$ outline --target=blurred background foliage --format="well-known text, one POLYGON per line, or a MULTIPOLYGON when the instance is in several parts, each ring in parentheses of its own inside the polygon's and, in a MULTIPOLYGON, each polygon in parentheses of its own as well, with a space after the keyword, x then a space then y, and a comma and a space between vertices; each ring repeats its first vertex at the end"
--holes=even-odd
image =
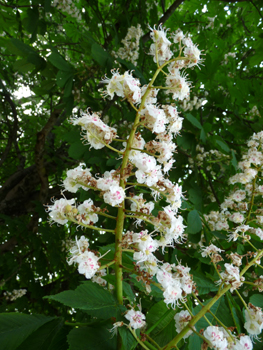
MULTIPOLYGON (((80 0, 72 2, 70 12, 61 6, 62 1, 41 0, 0 0, 0 112, 1 138, 0 147, 1 157, 0 220, 1 230, 0 263, 1 277, 0 312, 17 311, 27 313, 40 313, 52 316, 65 316, 68 321, 73 317, 68 308, 48 301, 42 296, 55 294, 65 290, 76 288, 85 277, 67 264, 66 241, 82 234, 82 230, 72 225, 58 226, 49 224, 44 205, 61 196, 61 184, 67 170, 82 162, 95 173, 103 173, 119 166, 121 162, 107 149, 97 151, 84 145, 80 137, 80 130, 69 123, 69 116, 80 115, 80 111, 89 108, 93 112, 99 112, 110 125, 118 128, 118 136, 125 138, 136 113, 126 101, 103 99, 99 90, 103 89, 102 78, 106 75, 111 77, 111 70, 115 68, 122 72, 129 70, 144 84, 148 82, 156 68, 151 56, 147 55, 150 45, 149 28, 161 23, 172 32, 180 28, 186 33, 190 33, 194 42, 202 50, 203 64, 197 69, 188 71, 188 77, 192 84, 190 99, 187 103, 178 103, 161 91, 158 96, 160 104, 174 103, 180 111, 184 120, 182 132, 177 138, 177 149, 175 167, 169 174, 171 180, 182 184, 185 195, 182 214, 188 224, 188 249, 183 245, 166 253, 165 260, 175 262, 176 257, 195 269, 197 275, 210 268, 205 258, 201 259, 195 245, 202 237, 207 242, 220 233, 207 231, 201 224, 200 218, 205 213, 218 209, 229 189, 228 178, 234 174, 249 137, 254 133, 262 130, 263 104, 262 100, 263 10, 261 1, 172 0, 118 0, 80 0), (139 25, 144 33, 140 40, 139 57, 136 66, 116 54, 130 27, 139 25), (12 302, 6 298, 3 292, 26 288, 26 294, 12 302)), ((92 248, 98 250, 114 242, 112 234, 102 234, 90 231, 85 233, 92 240, 92 248)), ((97 194, 82 191, 74 196, 79 202, 91 197, 98 206, 103 206, 102 200, 97 194)), ((102 228, 114 228, 110 220, 105 218, 99 222, 102 228)), ((77 319, 85 319, 86 315, 80 312, 77 319)), ((66 198, 72 198, 72 194, 64 192, 66 198)), ((156 204, 157 209, 163 206, 161 202, 156 204)), ((127 221, 126 228, 131 228, 127 221)))

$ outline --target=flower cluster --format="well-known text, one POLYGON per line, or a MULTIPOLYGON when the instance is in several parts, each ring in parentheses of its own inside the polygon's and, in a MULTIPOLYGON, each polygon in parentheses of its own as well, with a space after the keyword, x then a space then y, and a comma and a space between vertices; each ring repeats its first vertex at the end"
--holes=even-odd
POLYGON ((218 282, 219 285, 223 280, 225 284, 231 284, 231 286, 230 291, 232 292, 236 289, 240 287, 245 279, 242 275, 240 278, 240 272, 238 267, 231 264, 226 263, 225 265, 224 263, 225 269, 226 270, 222 273, 221 274, 221 278, 218 282))
POLYGON ((77 8, 72 0, 54 0, 52 6, 57 7, 57 9, 75 18, 79 21, 81 20, 81 11, 77 8))
POLYGON ((206 152, 204 148, 197 144, 196 149, 196 155, 193 160, 193 158, 189 158, 189 162, 192 169, 195 165, 199 167, 204 167, 204 168, 212 177, 216 175, 216 173, 213 168, 213 164, 215 163, 221 167, 222 168, 226 162, 230 161, 230 156, 226 155, 219 151, 215 149, 210 150, 206 152))
MULTIPOLYGON (((174 316, 176 330, 179 334, 182 330, 189 322, 192 318, 188 310, 182 310, 182 311, 178 313, 174 316)), ((193 332, 194 331, 190 330, 184 335, 183 339, 185 339, 189 337, 193 332)))
POLYGON ((245 321, 244 328, 246 329, 250 336, 255 337, 260 334, 263 328, 263 313, 261 308, 255 306, 250 303, 249 302, 248 307, 245 311, 245 317, 246 323, 245 321))
POLYGON ((238 164, 238 166, 241 171, 230 178, 229 183, 233 186, 233 190, 221 205, 221 212, 212 212, 208 215, 205 215, 205 219, 212 230, 223 230, 227 231, 231 225, 236 224, 233 230, 233 233, 229 235, 229 240, 237 240, 240 235, 247 239, 251 239, 245 235, 247 233, 254 234, 262 240, 263 236, 262 224, 263 222, 263 212, 259 208, 256 213, 249 212, 249 218, 245 218, 251 204, 251 201, 255 202, 257 199, 262 197, 263 191, 263 186, 258 180, 258 176, 261 171, 263 164, 263 156, 262 152, 263 140, 263 132, 258 133, 253 135, 251 139, 247 142, 248 148, 247 153, 243 155, 242 159, 238 164), (254 224, 248 224, 253 220, 254 224))
POLYGON ((2 294, 4 295, 6 300, 14 301, 19 298, 26 294, 28 290, 24 289, 15 290, 17 289, 13 290, 12 292, 9 292, 7 291, 2 294))
POLYGON ((135 311, 133 308, 126 313, 125 317, 129 322, 130 320, 129 326, 133 328, 134 329, 136 329, 144 327, 146 324, 145 319, 145 315, 140 311, 135 311))
POLYGON ((248 336, 242 335, 238 338, 233 335, 229 332, 227 332, 225 328, 221 327, 214 326, 210 326, 205 329, 205 330, 203 334, 206 339, 208 342, 209 347, 214 349, 217 350, 227 350, 225 349, 234 350, 251 350, 253 349, 253 345, 251 340, 248 336))
POLYGON ((140 24, 138 24, 137 27, 132 26, 129 28, 126 37, 120 42, 125 46, 120 48, 119 49, 116 53, 114 52, 113 51, 114 56, 119 57, 122 59, 127 60, 134 64, 136 67, 139 54, 139 43, 140 39, 143 34, 140 24))
POLYGON ((192 278, 190 274, 190 268, 184 266, 180 264, 179 265, 164 263, 157 271, 156 277, 158 281, 161 285, 164 290, 163 297, 164 295, 164 301, 167 305, 171 304, 174 309, 180 301, 184 301, 184 297, 188 294, 191 294, 194 290, 194 284, 192 278))
POLYGON ((224 59, 221 64, 223 65, 227 65, 229 61, 228 62, 228 57, 236 58, 234 57, 236 57, 236 53, 232 53, 230 52, 224 55, 224 59))
POLYGON ((88 111, 86 113, 82 112, 82 116, 80 118, 76 118, 72 119, 73 125, 77 125, 81 126, 83 133, 83 138, 88 141, 88 144, 96 149, 101 149, 107 144, 111 143, 113 138, 116 138, 117 134, 117 130, 108 126, 100 119, 100 115, 97 113, 90 114, 88 111))
POLYGON ((88 239, 85 238, 85 236, 80 236, 82 237, 78 240, 76 236, 76 243, 71 247, 69 251, 70 255, 68 262, 69 265, 73 265, 71 264, 76 263, 78 264, 78 271, 80 274, 84 274, 87 279, 91 279, 96 273, 99 269, 101 264, 97 261, 101 258, 97 256, 87 247, 89 247, 89 243, 88 239))
POLYGON ((196 95, 195 94, 191 100, 189 95, 186 99, 184 99, 180 106, 185 112, 188 111, 192 111, 194 109, 198 109, 207 102, 205 98, 200 98, 196 95))

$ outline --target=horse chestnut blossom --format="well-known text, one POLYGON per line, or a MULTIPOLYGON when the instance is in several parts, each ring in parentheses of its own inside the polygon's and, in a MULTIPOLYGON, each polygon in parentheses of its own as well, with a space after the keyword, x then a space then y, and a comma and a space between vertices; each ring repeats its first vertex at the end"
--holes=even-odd
MULTIPOLYGON (((91 198, 77 205, 75 199, 67 200, 63 198, 48 207, 51 219, 60 224, 65 224, 71 221, 80 227, 89 230, 87 234, 94 240, 90 241, 84 235, 71 244, 69 250, 68 265, 75 264, 79 273, 104 287, 109 273, 115 272, 115 294, 117 302, 124 310, 130 308, 127 298, 131 304, 137 296, 138 287, 134 279, 141 285, 139 293, 149 293, 153 287, 161 289, 166 306, 174 308, 184 306, 190 310, 178 312, 174 318, 178 334, 166 349, 174 347, 182 338, 186 339, 195 331, 194 324, 210 310, 206 306, 212 307, 221 295, 229 291, 235 291, 242 286, 245 278, 249 288, 263 289, 262 277, 247 273, 247 269, 259 262, 262 255, 260 250, 250 242, 250 234, 259 241, 263 236, 262 224, 263 220, 263 210, 254 208, 253 200, 262 198, 263 186, 257 181, 262 174, 263 158, 262 154, 263 132, 254 135, 248 144, 248 151, 239 163, 239 172, 230 179, 231 192, 218 209, 204 216, 206 236, 206 242, 212 241, 204 248, 204 238, 200 242, 202 257, 208 257, 212 259, 211 269, 215 268, 220 276, 220 293, 213 295, 213 288, 211 301, 190 316, 192 304, 187 305, 190 295, 194 294, 195 301, 200 302, 194 293, 198 293, 198 277, 196 287, 189 267, 181 263, 169 264, 159 256, 169 248, 166 260, 171 250, 187 240, 183 216, 179 213, 184 197, 181 185, 168 179, 168 172, 173 166, 175 160, 173 156, 176 149, 175 139, 182 128, 183 119, 179 114, 175 104, 167 105, 157 104, 158 91, 162 89, 178 102, 188 97, 190 92, 190 85, 181 69, 192 68, 201 62, 201 53, 190 37, 179 30, 168 39, 166 31, 159 25, 158 29, 153 28, 150 35, 153 40, 149 53, 157 64, 157 69, 148 85, 141 88, 139 79, 133 77, 131 72, 112 71, 112 77, 102 80, 106 85, 104 95, 111 98, 118 96, 125 101, 136 114, 129 136, 117 139, 117 129, 111 127, 101 120, 99 113, 82 112, 81 117, 72 119, 72 123, 81 127, 83 136, 91 149, 99 150, 105 147, 111 152, 115 152, 121 164, 109 171, 109 161, 103 167, 108 170, 101 174, 96 166, 86 169, 81 165, 67 172, 67 176, 63 183, 66 190, 75 194, 79 188, 95 192, 96 207, 91 198), (101 255, 95 251, 97 242, 96 231, 100 234, 109 233, 113 235, 116 245, 109 245, 113 253, 103 266, 100 266, 101 255), (240 238, 245 242, 249 242, 254 251, 240 254, 233 252, 229 255, 229 241, 235 241, 240 238), (216 247, 217 237, 214 230, 229 231, 222 246, 216 247), (158 74, 164 74, 164 86, 154 85, 158 74), (223 271, 221 254, 225 249, 230 263, 225 263, 223 271), (125 279, 130 281, 132 288, 130 292, 126 289, 123 296, 123 284, 125 279), (177 45, 179 56, 173 59, 172 45, 177 45), (246 256, 246 267, 242 269, 242 257, 244 262, 246 256), (137 290, 131 299, 133 289, 137 290), (133 230, 140 225, 140 229, 133 230), (113 224, 107 225, 110 220, 113 224)), ((203 338, 207 338, 208 345, 216 350, 252 350, 252 343, 246 335, 228 337, 230 332, 221 327, 209 326, 203 333, 203 338)), ((250 304, 245 312, 246 321, 244 327, 251 336, 258 336, 263 328, 262 310, 250 304)), ((142 312, 131 309, 124 316, 129 322, 129 328, 136 340, 147 347, 148 339, 141 338, 140 332, 133 332, 146 326, 146 317, 142 312)), ((196 242, 195 237, 188 244, 194 250, 196 242)), ((194 261, 196 257, 193 251, 186 259, 194 261)), ((115 323, 114 329, 125 324, 121 321, 115 323)), ((187 211, 195 206, 183 206, 187 211)), ((107 159, 111 160, 112 156, 105 152, 107 159)), ((182 177, 182 184, 187 177, 182 177)), ((210 267, 206 266, 207 273, 210 267)), ((106 292, 111 293, 111 288, 106 292)))
POLYGON ((263 328, 263 313, 261 308, 255 306, 250 303, 249 302, 248 307, 245 311, 245 317, 246 323, 245 321, 244 327, 247 331, 251 337, 257 337, 261 332, 263 328))
POLYGON ((166 84, 168 88, 166 91, 167 93, 171 93, 173 94, 172 98, 182 100, 184 99, 189 95, 190 91, 190 86, 186 79, 186 77, 181 75, 179 71, 179 69, 177 69, 173 74, 169 74, 166 78, 166 84))
POLYGON ((80 125, 83 131, 83 135, 84 139, 88 141, 88 144, 92 147, 96 149, 101 149, 107 144, 111 143, 113 138, 116 138, 117 134, 117 130, 106 125, 100 118, 99 114, 95 113, 91 114, 87 111, 87 113, 82 112, 82 116, 79 118, 73 118, 72 121, 73 125, 80 125))
POLYGON ((154 105, 150 104, 147 104, 144 109, 140 112, 142 116, 141 119, 145 126, 146 126, 151 129, 153 133, 161 133, 165 131, 166 130, 165 125, 168 124, 168 119, 167 121, 166 115, 163 109, 158 108, 154 105))
POLYGON ((173 53, 171 52, 170 47, 172 43, 167 39, 167 36, 165 31, 160 24, 157 31, 154 26, 154 28, 149 28, 151 29, 150 36, 154 43, 150 45, 150 50, 149 54, 153 56, 154 57, 153 59, 156 64, 157 62, 161 65, 172 57, 173 53))
POLYGON ((110 79, 106 78, 101 82, 107 84, 107 89, 104 93, 105 96, 110 96, 112 100, 115 94, 120 97, 125 98, 132 102, 133 104, 137 104, 140 103, 141 99, 141 93, 140 84, 139 80, 135 78, 128 72, 126 72, 122 75, 120 75, 118 71, 112 71, 113 75, 110 79))
POLYGON ((144 327, 146 324, 145 320, 145 316, 142 312, 138 311, 135 311, 133 308, 126 313, 125 317, 129 322, 130 320, 129 326, 134 329, 138 329, 144 327))
MULTIPOLYGON (((174 316, 176 330, 179 334, 182 330, 189 322, 192 318, 188 310, 182 310, 182 311, 178 313, 174 316)), ((185 339, 189 337, 193 332, 194 331, 190 330, 184 335, 183 339, 185 339)))
POLYGON ((121 187, 117 185, 115 186, 110 187, 110 189, 103 194, 104 201, 114 207, 123 202, 125 197, 125 192, 122 187, 121 187))
POLYGON ((49 217, 50 215, 52 221, 62 225, 68 222, 68 219, 67 214, 71 212, 73 209, 72 205, 75 204, 75 199, 67 200, 63 198, 62 198, 60 199, 55 201, 53 205, 48 206, 47 212, 48 210, 49 212, 49 217))
POLYGON ((94 205, 92 200, 90 199, 89 199, 85 201, 80 205, 78 207, 78 213, 80 217, 80 219, 84 224, 88 225, 96 223, 98 220, 98 215, 93 211, 97 209, 96 208, 94 205))
POLYGON ((215 350, 223 350, 227 349, 228 343, 226 338, 225 337, 221 327, 211 326, 210 326, 206 328, 203 334, 206 339, 210 342, 215 350))
POLYGON ((92 176, 90 172, 90 169, 83 169, 83 165, 80 165, 76 167, 76 168, 68 170, 66 179, 63 181, 63 185, 67 191, 71 192, 72 193, 76 193, 79 188, 83 188, 84 190, 88 190, 88 187, 81 185, 81 181, 83 184, 83 182, 88 184, 87 181, 88 179, 92 179, 92 176))
POLYGON ((222 281, 227 284, 231 284, 231 288, 230 291, 232 292, 236 289, 240 287, 245 279, 242 275, 240 278, 239 269, 237 266, 233 266, 232 264, 225 263, 227 264, 224 264, 225 268, 225 271, 221 273, 221 280, 218 281, 219 285, 222 281))

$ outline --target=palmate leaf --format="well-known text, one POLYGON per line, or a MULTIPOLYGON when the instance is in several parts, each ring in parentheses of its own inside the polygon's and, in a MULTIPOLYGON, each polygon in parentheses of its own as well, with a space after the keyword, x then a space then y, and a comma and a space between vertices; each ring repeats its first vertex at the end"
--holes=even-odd
POLYGON ((209 279, 203 274, 201 272, 193 271, 192 270, 193 275, 193 279, 197 286, 198 293, 199 295, 203 295, 208 293, 212 291, 216 291, 218 290, 218 286, 216 286, 214 282, 209 279))
POLYGON ((110 322, 99 327, 97 324, 96 327, 82 327, 73 329, 68 335, 69 350, 89 350, 87 349, 98 350, 106 349, 109 350, 116 350, 116 342, 117 336, 112 337, 110 330, 112 327, 112 325, 110 322))
MULTIPOLYGON (((57 318, 45 323, 45 324, 40 327, 27 338, 17 349, 18 350, 35 350, 36 348, 39 350, 51 350, 50 346, 53 341, 54 340, 55 340, 57 334, 62 327, 64 323, 64 319, 62 318, 57 318)), ((58 346, 55 350, 59 350, 58 346)), ((59 348, 62 349, 64 348, 59 348)))
POLYGON ((160 318, 166 314, 165 318, 154 328, 150 335, 160 346, 164 346, 172 340, 175 335, 175 324, 174 317, 177 311, 172 309, 169 310, 164 302, 160 301, 153 306, 149 311, 146 316, 146 321, 149 329, 160 320, 160 318))
POLYGON ((197 210, 191 210, 193 211, 189 212, 187 219, 188 226, 187 227, 187 233, 194 234, 199 232, 202 228, 202 223, 199 215, 197 210))
POLYGON ((0 315, 0 346, 1 350, 13 350, 18 349, 21 344, 34 332, 42 326, 49 322, 52 322, 55 318, 42 315, 29 315, 17 313, 4 313, 0 315))
POLYGON ((103 318, 107 319, 116 315, 117 307, 116 301, 110 292, 106 290, 102 287, 90 281, 86 281, 79 286, 76 290, 72 291, 73 290, 63 292, 56 295, 44 297, 48 299, 57 301, 67 306, 78 309, 85 310, 89 315, 95 316, 99 318, 103 318))

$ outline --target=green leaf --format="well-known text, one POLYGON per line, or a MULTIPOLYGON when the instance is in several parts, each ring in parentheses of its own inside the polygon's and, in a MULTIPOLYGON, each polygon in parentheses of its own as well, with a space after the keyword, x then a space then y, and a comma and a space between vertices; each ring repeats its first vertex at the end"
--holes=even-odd
MULTIPOLYGON (((204 329, 208 327, 209 325, 207 321, 202 317, 196 324, 196 328, 198 332, 202 329, 204 329)), ((216 314, 220 303, 220 299, 213 304, 213 305, 210 310, 212 311, 212 313, 216 314)), ((203 306, 199 305, 194 308, 194 315, 197 315, 198 312, 201 311, 202 307, 203 306)), ((206 316, 209 321, 212 322, 213 318, 213 317, 210 313, 206 313, 206 316)), ((211 299, 209 299, 202 304, 205 305, 211 301, 211 299)), ((215 322, 216 324, 216 321, 215 322)))
POLYGON ((130 284, 126 283, 128 282, 123 282, 123 290, 124 294, 128 299, 131 302, 129 303, 134 303, 135 299, 136 299, 134 294, 131 288, 130 284))
POLYGON ((18 70, 20 72, 25 73, 29 71, 33 70, 34 66, 34 65, 28 62, 27 58, 23 58, 23 59, 17 61, 13 64, 13 68, 14 70, 18 70))
POLYGON ((203 129, 201 124, 200 123, 192 114, 188 113, 185 116, 186 119, 193 125, 198 128, 202 130, 203 129))
POLYGON ((113 317, 116 313, 117 307, 116 302, 114 298, 110 292, 106 290, 102 287, 97 284, 90 281, 86 281, 78 287, 73 291, 65 291, 56 295, 52 296, 44 297, 48 299, 57 301, 67 306, 79 309, 84 310, 89 314, 96 317, 101 318, 108 318, 113 317))
POLYGON ((202 339, 197 335, 193 333, 189 337, 189 344, 188 349, 191 350, 199 350, 201 349, 202 339))
MULTIPOLYGON (((154 305, 149 311, 146 315, 146 321, 148 326, 148 330, 150 328, 159 321, 162 316, 169 310, 164 302, 165 301, 160 301, 154 305)), ((174 324, 174 317, 176 313, 176 311, 172 309, 170 309, 170 311, 164 319, 155 327, 151 333, 152 334, 157 334, 164 330, 171 322, 174 324)))
POLYGON ((259 294, 254 294, 254 295, 250 297, 249 302, 253 304, 253 305, 258 307, 263 308, 263 295, 259 294))
POLYGON ((72 75, 66 83, 64 91, 64 97, 69 97, 72 93, 73 80, 73 76, 72 75))
POLYGON ((18 313, 2 313, 0 316, 0 340, 1 350, 14 350, 18 348, 20 344, 22 344, 26 339, 31 334, 43 325, 48 322, 54 319, 54 318, 41 315, 29 315, 18 313))
POLYGON ((232 154, 231 163, 235 169, 236 171, 237 169, 238 163, 234 152, 235 151, 231 150, 231 156, 232 154))
POLYGON ((71 158, 76 159, 78 160, 82 158, 83 155, 86 150, 86 146, 84 146, 80 140, 79 140, 71 144, 71 145, 68 150, 68 153, 71 158))
POLYGON ((187 233, 194 234, 199 232, 202 228, 202 222, 198 213, 197 210, 192 210, 192 211, 188 213, 187 222, 187 233))
POLYGON ((192 271, 193 277, 193 279, 197 285, 198 295, 202 295, 207 294, 212 291, 216 291, 218 290, 218 286, 216 286, 214 282, 207 278, 203 273, 195 271, 192 271))
POLYGON ((92 57, 95 61, 99 63, 99 65, 105 68, 107 63, 107 59, 111 58, 111 56, 109 56, 108 52, 102 48, 99 44, 95 43, 94 43, 91 48, 91 53, 92 57))
POLYGON ((71 65, 67 62, 66 62, 62 56, 55 52, 52 52, 47 58, 50 63, 51 61, 51 64, 60 70, 71 72, 73 71, 73 69, 71 65))
POLYGON ((69 350, 89 350, 87 349, 98 350, 106 349, 109 350, 116 350, 117 347, 116 336, 112 337, 112 333, 108 330, 114 326, 108 323, 106 325, 99 327, 98 326, 94 327, 84 327, 76 328, 70 331, 68 335, 69 350))
POLYGON ((68 80, 73 77, 72 72, 65 71, 59 70, 61 71, 58 71, 56 78, 57 85, 60 87, 64 87, 68 80))
POLYGON ((30 54, 36 54, 36 51, 30 46, 24 43, 18 39, 14 38, 10 39, 10 41, 15 48, 19 51, 21 55, 26 56, 30 54))
POLYGON ((40 327, 27 338, 17 349, 18 350, 35 350, 36 348, 39 350, 44 350, 49 349, 49 346, 55 337, 58 332, 62 327, 64 323, 64 319, 62 318, 56 318, 46 323, 40 327))
POLYGON ((92 157, 90 158, 86 158, 86 163, 89 164, 100 164, 103 160, 102 158, 96 157, 92 157))
POLYGON ((231 152, 230 151, 230 150, 226 143, 220 140, 216 140, 216 142, 222 150, 223 150, 227 153, 231 152))
POLYGON ((202 128, 200 134, 200 138, 203 143, 206 143, 206 134, 204 128, 202 128))
POLYGON ((118 330, 120 334, 122 341, 122 346, 121 350, 133 350, 137 344, 137 342, 136 340, 131 333, 126 327, 120 327, 118 330))

